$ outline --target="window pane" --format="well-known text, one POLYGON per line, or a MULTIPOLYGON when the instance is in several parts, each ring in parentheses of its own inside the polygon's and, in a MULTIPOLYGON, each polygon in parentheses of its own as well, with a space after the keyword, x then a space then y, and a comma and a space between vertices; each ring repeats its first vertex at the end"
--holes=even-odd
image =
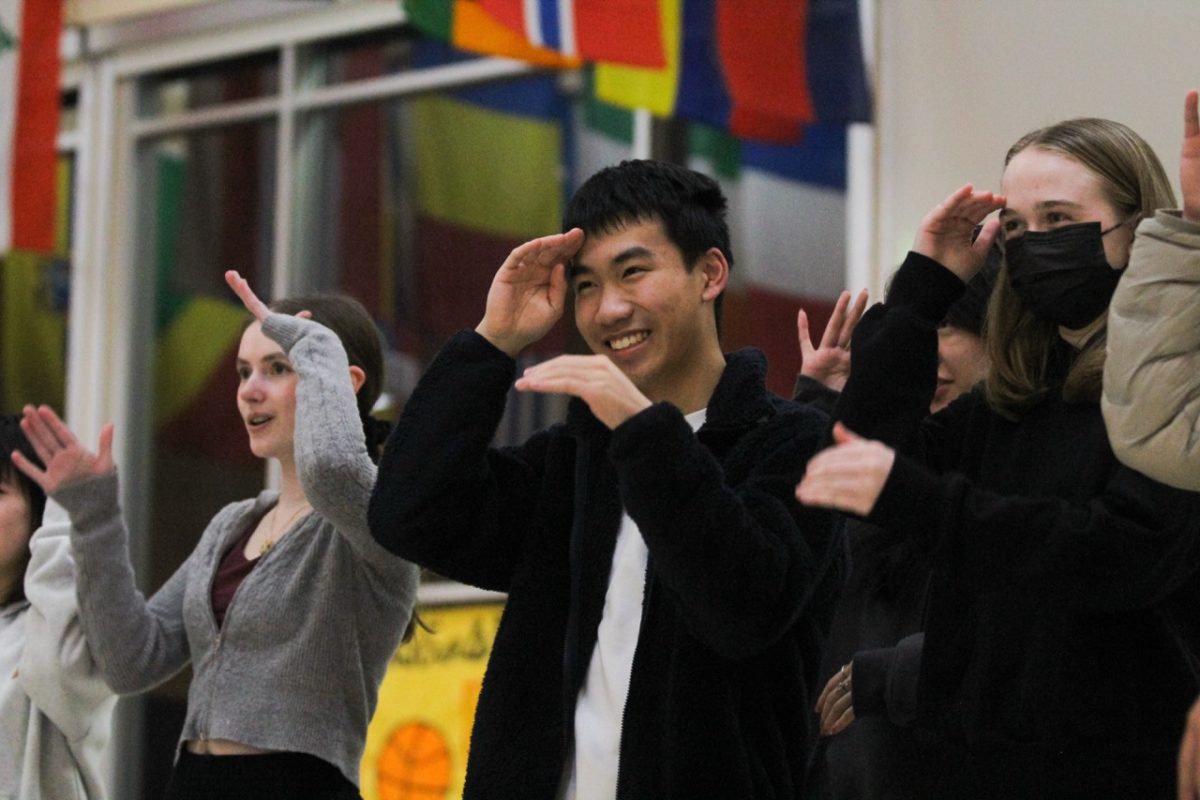
POLYGON ((137 97, 138 116, 144 118, 199 109, 239 101, 275 96, 279 91, 278 53, 272 52, 214 64, 207 64, 154 75, 139 81, 137 97))
POLYGON ((78 128, 78 91, 72 90, 61 93, 60 107, 59 130, 62 132, 75 132, 78 128))
POLYGON ((301 50, 301 84, 307 88, 332 85, 379 77, 423 66, 421 55, 426 51, 426 45, 410 27, 330 40, 307 46, 301 50))

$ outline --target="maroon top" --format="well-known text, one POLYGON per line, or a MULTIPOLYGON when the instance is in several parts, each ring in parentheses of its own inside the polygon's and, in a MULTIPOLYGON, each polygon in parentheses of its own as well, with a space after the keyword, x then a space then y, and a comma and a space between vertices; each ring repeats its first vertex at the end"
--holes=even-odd
POLYGON ((211 598, 213 611, 218 628, 222 627, 228 607, 237 589, 261 558, 249 560, 244 557, 244 550, 257 525, 250 525, 243 536, 238 539, 222 558, 212 585, 211 598))

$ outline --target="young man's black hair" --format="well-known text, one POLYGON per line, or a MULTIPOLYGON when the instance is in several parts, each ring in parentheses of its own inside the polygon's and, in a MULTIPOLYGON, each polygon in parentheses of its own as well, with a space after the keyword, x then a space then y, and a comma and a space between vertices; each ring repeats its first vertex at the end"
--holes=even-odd
MULTIPOLYGON (((713 246, 721 250, 731 269, 734 261, 726 218, 727 202, 718 183, 709 177, 676 164, 650 160, 628 160, 598 171, 580 187, 569 201, 564 216, 563 231, 579 228, 588 236, 609 233, 626 224, 659 219, 667 236, 681 251, 685 265, 690 270, 700 256, 713 246)), ((721 317, 721 298, 714 305, 717 322, 721 317)))

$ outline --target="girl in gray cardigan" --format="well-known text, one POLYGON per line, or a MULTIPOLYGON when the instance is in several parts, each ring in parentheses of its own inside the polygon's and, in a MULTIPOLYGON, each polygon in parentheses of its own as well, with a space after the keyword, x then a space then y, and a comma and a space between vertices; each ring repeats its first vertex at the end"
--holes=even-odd
POLYGON ((119 693, 144 692, 190 664, 193 670, 181 747, 167 798, 355 798, 367 727, 388 662, 410 624, 418 577, 417 568, 382 549, 368 533, 366 511, 376 469, 364 429, 373 430, 368 414, 381 388, 382 356, 373 323, 361 306, 349 298, 317 295, 277 303, 273 314, 233 271, 226 278, 256 319, 244 332, 238 352, 238 405, 254 454, 280 462, 280 488, 225 507, 208 526, 190 557, 148 601, 135 589, 111 451, 112 425, 103 430, 97 454, 87 451, 49 408, 26 409, 25 427, 46 469, 24 462, 18 465, 69 511, 74 528, 71 539, 79 567, 78 590, 82 622, 105 680, 119 693))

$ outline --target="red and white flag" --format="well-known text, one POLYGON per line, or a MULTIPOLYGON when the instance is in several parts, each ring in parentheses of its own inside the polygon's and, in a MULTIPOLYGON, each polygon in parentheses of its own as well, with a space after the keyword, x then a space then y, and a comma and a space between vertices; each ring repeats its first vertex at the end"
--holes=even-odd
POLYGON ((61 0, 0 0, 0 255, 13 249, 40 252, 52 252, 55 242, 56 139, 58 131, 60 64, 60 41, 63 9, 61 0))
POLYGON ((666 65, 661 28, 659 0, 480 0, 482 9, 535 46, 555 50, 568 56, 648 68, 661 68, 666 65))

